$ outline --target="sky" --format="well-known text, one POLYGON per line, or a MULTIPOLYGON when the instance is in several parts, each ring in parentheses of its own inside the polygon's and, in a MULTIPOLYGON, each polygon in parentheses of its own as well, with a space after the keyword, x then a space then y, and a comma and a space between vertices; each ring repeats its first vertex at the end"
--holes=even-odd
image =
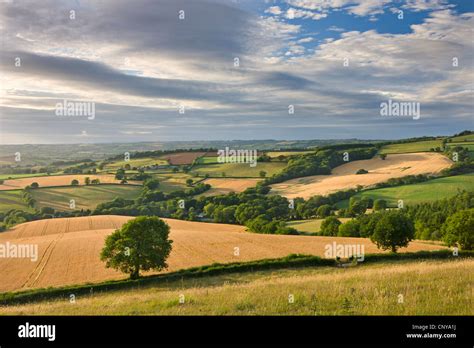
POLYGON ((263 139, 388 139, 450 134, 473 128, 474 40, 474 1, 468 0, 284 0, 280 1, 236 0, 86 0, 55 1, 0 0, 0 144, 137 142, 142 141, 263 139), (420 106, 419 118, 412 115, 381 114, 381 105, 389 101, 420 106), (60 112, 60 105, 84 103, 95 112, 85 115, 74 109, 69 115, 60 112))

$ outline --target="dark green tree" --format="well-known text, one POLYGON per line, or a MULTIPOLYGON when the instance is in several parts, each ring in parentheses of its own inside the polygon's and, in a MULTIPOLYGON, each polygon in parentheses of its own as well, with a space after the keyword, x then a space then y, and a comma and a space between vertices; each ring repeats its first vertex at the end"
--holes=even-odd
POLYGON ((460 211, 448 217, 442 228, 443 239, 449 246, 458 245, 461 249, 466 250, 470 250, 474 249, 474 209, 469 209, 460 211))
POLYGON ((106 267, 117 269, 130 275, 131 280, 140 277, 140 271, 147 271, 152 269, 158 271, 167 268, 166 260, 171 252, 172 246, 172 242, 169 238, 169 226, 162 220, 157 217, 152 217, 140 216, 128 222, 106 238, 105 245, 101 253, 101 260, 106 262, 106 267))
POLYGON ((371 241, 375 243, 378 248, 385 250, 391 250, 392 252, 396 252, 398 248, 407 246, 411 240, 413 240, 415 233, 414 225, 410 218, 409 218, 400 211, 390 211, 381 213, 380 218, 375 226, 374 232, 370 237, 371 241))

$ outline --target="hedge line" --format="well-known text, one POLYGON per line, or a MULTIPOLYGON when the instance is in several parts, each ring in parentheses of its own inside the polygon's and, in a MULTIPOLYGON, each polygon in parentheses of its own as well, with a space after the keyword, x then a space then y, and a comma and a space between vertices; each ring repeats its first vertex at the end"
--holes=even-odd
MULTIPOLYGON (((11 292, 0 294, 0 305, 11 305, 51 299, 68 299, 72 293, 76 296, 92 294, 124 289, 137 288, 147 285, 165 283, 171 281, 196 278, 226 274, 257 271, 275 269, 330 266, 335 266, 339 263, 333 259, 324 259, 317 256, 292 254, 282 258, 272 259, 265 259, 256 261, 221 264, 217 263, 209 265, 181 270, 164 274, 148 276, 135 280, 110 281, 97 284, 90 284, 53 288, 47 288, 18 292, 11 292)), ((413 253, 398 253, 370 254, 366 255, 362 264, 383 261, 395 261, 421 259, 444 259, 460 257, 474 257, 474 251, 459 251, 459 256, 454 256, 451 250, 442 250, 438 251, 421 251, 413 253)))

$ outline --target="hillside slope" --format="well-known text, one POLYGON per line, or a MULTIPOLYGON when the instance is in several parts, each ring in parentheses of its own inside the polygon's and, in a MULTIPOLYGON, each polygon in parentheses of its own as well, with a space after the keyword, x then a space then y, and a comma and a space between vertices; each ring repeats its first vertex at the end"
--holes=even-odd
MULTIPOLYGON (((131 218, 122 216, 92 216, 85 217, 53 219, 30 222, 19 225, 12 230, 0 234, 0 243, 25 244, 38 245, 38 260, 34 262, 25 258, 0 258, 0 292, 33 288, 78 284, 124 278, 128 276, 111 269, 106 269, 99 256, 104 243, 105 237, 131 218)), ((351 238, 269 235, 246 233, 244 226, 194 222, 169 219, 164 219, 171 227, 170 237, 173 241, 173 248, 168 262, 170 271, 211 264, 217 262, 221 263, 282 257, 292 253, 309 254, 323 256, 326 245, 333 242, 364 245, 365 253, 381 252, 368 239, 351 238)), ((435 250, 443 247, 413 241, 408 247, 399 251, 435 250)))

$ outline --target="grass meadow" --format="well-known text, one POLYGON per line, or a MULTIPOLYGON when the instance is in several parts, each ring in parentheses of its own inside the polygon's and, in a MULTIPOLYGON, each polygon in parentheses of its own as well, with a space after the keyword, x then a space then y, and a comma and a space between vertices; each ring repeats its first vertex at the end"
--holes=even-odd
POLYGON ((76 297, 76 302, 72 303, 67 299, 46 301, 0 307, 0 314, 5 315, 189 315, 473 315, 472 298, 472 274, 474 259, 469 258, 454 260, 416 260, 392 262, 388 261, 346 268, 324 267, 297 269, 272 270, 219 275, 200 278, 171 281, 162 284, 139 287, 128 290, 119 290, 76 297))
POLYGON ((61 187, 41 188, 30 191, 33 197, 37 202, 35 207, 39 208, 47 206, 62 211, 70 211, 78 209, 94 209, 98 204, 110 201, 118 197, 126 199, 132 199, 137 198, 141 191, 141 186, 129 185, 112 185, 103 184, 99 185, 61 187), (70 209, 70 200, 75 199, 75 209, 70 209))
MULTIPOLYGON (((444 177, 420 183, 415 184, 392 187, 369 190, 358 193, 356 197, 368 197, 374 199, 383 199, 387 201, 390 206, 397 206, 398 200, 403 200, 405 205, 411 205, 420 203, 433 201, 454 196, 461 190, 474 191, 474 174, 468 174, 449 177, 444 177)), ((336 205, 340 208, 347 208, 349 201, 345 200, 336 205)))

